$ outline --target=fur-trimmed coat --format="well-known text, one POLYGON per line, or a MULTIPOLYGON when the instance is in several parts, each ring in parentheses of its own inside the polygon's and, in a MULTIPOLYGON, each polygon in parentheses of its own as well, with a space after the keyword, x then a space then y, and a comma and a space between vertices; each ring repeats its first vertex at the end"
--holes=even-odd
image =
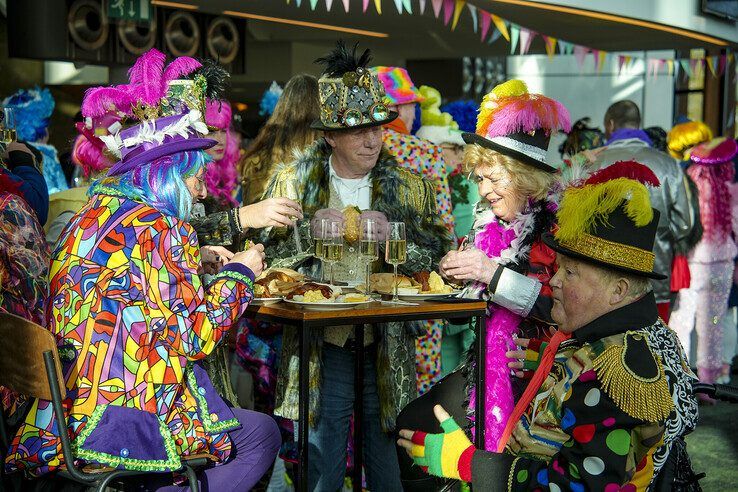
MULTIPOLYGON (((406 225, 407 247, 407 262, 399 268, 405 275, 424 270, 434 270, 450 244, 450 236, 436 210, 434 186, 422 177, 398 166, 394 158, 384 148, 370 174, 372 185, 372 210, 384 213, 389 221, 404 221, 406 225)), ((402 323, 380 324, 376 367, 381 410, 381 424, 385 431, 393 431, 398 411, 416 396, 414 340, 402 323)), ((264 198, 285 196, 286 182, 294 180, 306 220, 302 227, 309 227, 309 220, 318 210, 328 207, 330 192, 329 158, 332 148, 321 138, 303 153, 293 163, 279 167, 268 185, 264 198)), ((297 332, 292 328, 285 328, 280 374, 277 386, 277 402, 275 413, 284 417, 296 420, 298 415, 298 389, 299 361, 297 347, 297 332)), ((283 228, 264 232, 261 238, 266 247, 267 257, 272 265, 300 267, 304 272, 315 275, 319 266, 317 261, 305 254, 298 255, 291 231, 283 228)), ((321 330, 311 330, 310 391, 310 422, 317 422, 320 399, 320 365, 323 334, 321 330)))

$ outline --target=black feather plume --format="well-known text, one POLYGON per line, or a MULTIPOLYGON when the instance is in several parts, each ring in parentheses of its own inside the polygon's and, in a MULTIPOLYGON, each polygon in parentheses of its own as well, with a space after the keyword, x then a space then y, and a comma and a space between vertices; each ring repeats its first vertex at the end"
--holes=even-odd
POLYGON ((224 98, 230 76, 229 72, 213 59, 201 59, 202 66, 192 73, 190 77, 193 78, 197 75, 201 75, 205 77, 207 84, 206 98, 213 100, 220 100, 224 98))
POLYGON ((353 46, 353 50, 349 51, 343 40, 338 40, 335 49, 326 56, 316 59, 314 63, 324 65, 324 74, 333 77, 337 77, 342 75, 347 72, 353 72, 360 68, 366 68, 372 58, 370 49, 365 49, 361 56, 357 58, 358 42, 353 46))

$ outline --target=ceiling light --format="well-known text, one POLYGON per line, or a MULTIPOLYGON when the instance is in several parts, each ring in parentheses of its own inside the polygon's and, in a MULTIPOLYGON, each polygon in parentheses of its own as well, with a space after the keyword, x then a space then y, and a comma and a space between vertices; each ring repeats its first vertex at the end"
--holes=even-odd
POLYGON ((319 29, 342 32, 359 35, 381 38, 388 38, 389 34, 379 32, 357 29, 346 27, 289 19, 266 16, 262 15, 228 10, 223 12, 223 15, 264 21, 319 29))
POLYGON ((721 46, 728 46, 729 43, 718 38, 701 34, 693 31, 648 21, 599 12, 558 5, 546 4, 525 0, 489 0, 498 3, 509 4, 522 6, 577 15, 641 27, 662 31, 694 39, 708 43, 721 46))

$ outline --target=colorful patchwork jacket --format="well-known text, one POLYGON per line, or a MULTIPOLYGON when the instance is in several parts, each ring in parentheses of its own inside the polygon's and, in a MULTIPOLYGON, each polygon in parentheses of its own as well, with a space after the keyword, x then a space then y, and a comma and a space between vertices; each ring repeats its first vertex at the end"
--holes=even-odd
MULTIPOLYGON (((205 289, 198 274, 200 255, 196 234, 189 224, 164 214, 146 205, 118 196, 96 195, 75 215, 63 231, 51 258, 49 330, 56 336, 66 385, 65 408, 76 458, 123 469, 168 471, 180 468, 180 456, 207 452, 224 461, 230 454, 231 444, 227 432, 239 427, 237 419, 216 392, 198 361, 211 353, 232 324, 238 319, 252 298, 253 274, 246 266, 227 266, 205 289)), ((12 442, 5 468, 24 470, 32 476, 58 469, 63 463, 57 424, 49 401, 35 401, 12 442)))
POLYGON ((653 293, 638 301, 603 316, 574 332, 571 340, 560 345, 551 372, 514 429, 504 454, 474 451, 471 467, 473 482, 491 490, 613 490, 646 490, 666 460, 676 438, 693 429, 697 418, 697 405, 690 386, 694 378, 675 334, 658 319, 653 293))

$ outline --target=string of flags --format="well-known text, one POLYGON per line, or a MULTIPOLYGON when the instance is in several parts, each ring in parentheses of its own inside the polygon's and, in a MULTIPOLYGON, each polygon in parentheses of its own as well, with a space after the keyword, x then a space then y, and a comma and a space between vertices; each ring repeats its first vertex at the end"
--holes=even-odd
MULTIPOLYGON (((503 37, 510 45, 510 54, 527 55, 534 39, 540 36, 544 44, 546 54, 551 59, 556 55, 573 55, 581 71, 590 54, 598 74, 613 56, 617 59, 618 74, 629 70, 635 62, 644 62, 647 77, 656 77, 661 74, 678 77, 680 73, 690 77, 707 69, 715 77, 721 77, 726 69, 735 59, 734 53, 692 58, 648 58, 608 52, 573 43, 537 32, 502 18, 465 0, 417 0, 417 5, 413 5, 413 0, 392 0, 397 13, 413 15, 414 6, 417 14, 424 15, 429 2, 435 18, 441 20, 454 31, 459 23, 462 13, 466 10, 471 18, 473 32, 480 35, 480 42, 491 44, 503 37)), ((383 14, 382 7, 383 0, 362 0, 362 13, 366 13, 371 3, 379 15, 383 14)), ((344 10, 347 14, 351 7, 351 0, 340 0, 344 10)), ((334 0, 323 0, 327 11, 332 9, 334 0)), ((320 0, 309 0, 310 9, 315 10, 320 0)), ((296 7, 300 7, 303 0, 294 0, 296 7)), ((286 0, 288 4, 292 1, 286 0)))

